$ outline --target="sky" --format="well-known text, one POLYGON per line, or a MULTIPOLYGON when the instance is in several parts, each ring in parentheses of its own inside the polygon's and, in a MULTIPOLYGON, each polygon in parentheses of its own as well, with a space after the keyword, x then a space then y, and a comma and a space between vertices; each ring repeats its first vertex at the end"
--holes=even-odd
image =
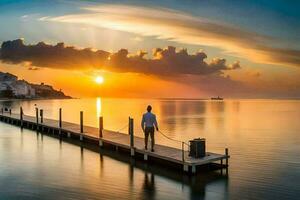
POLYGON ((115 1, 43 0, 0 0, 0 71, 12 73, 25 80, 35 83, 43 82, 63 90, 66 94, 76 97, 131 97, 154 98, 206 98, 219 95, 228 98, 300 98, 300 2, 291 0, 246 0, 242 1, 230 0, 187 0, 115 1), (97 77, 103 77, 103 84, 96 81, 97 77))

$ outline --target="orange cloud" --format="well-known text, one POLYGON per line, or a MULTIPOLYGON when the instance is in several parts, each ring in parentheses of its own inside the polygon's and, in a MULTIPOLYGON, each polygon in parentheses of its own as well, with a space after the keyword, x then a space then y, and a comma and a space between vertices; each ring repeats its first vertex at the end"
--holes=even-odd
POLYGON ((136 54, 129 54, 128 50, 122 49, 114 53, 110 53, 102 50, 80 49, 64 45, 64 43, 59 43, 55 45, 51 45, 41 42, 35 45, 25 45, 22 40, 18 40, 2 42, 1 50, 1 54, 0 58, 3 62, 15 64, 27 62, 27 64, 37 67, 68 69, 99 69, 116 72, 125 72, 149 74, 159 76, 166 75, 171 76, 189 74, 203 75, 210 74, 222 74, 224 70, 232 70, 240 68, 239 62, 236 62, 231 65, 227 65, 225 59, 215 58, 210 62, 206 62, 207 55, 203 52, 199 52, 195 54, 189 54, 185 48, 176 52, 176 48, 171 46, 165 49, 156 48, 153 52, 154 58, 147 59, 143 57, 148 53, 140 51, 136 54))
POLYGON ((165 39, 188 44, 195 44, 213 46, 223 49, 230 54, 234 54, 255 62, 295 66, 300 66, 299 58, 300 56, 300 51, 296 50, 271 47, 266 44, 279 42, 274 38, 241 29, 228 24, 224 24, 189 15, 189 14, 169 9, 153 8, 149 8, 134 6, 112 5, 102 5, 91 7, 83 7, 83 13, 53 17, 43 17, 39 19, 42 21, 48 21, 80 24, 106 28, 121 31, 131 32, 145 36, 154 36, 161 39, 165 39))

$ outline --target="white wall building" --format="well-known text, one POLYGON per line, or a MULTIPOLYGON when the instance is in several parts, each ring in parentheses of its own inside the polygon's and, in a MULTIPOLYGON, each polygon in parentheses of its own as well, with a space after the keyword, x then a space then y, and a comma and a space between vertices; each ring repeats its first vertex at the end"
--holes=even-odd
POLYGON ((18 80, 17 76, 12 75, 12 74, 0 72, 0 91, 7 90, 12 90, 15 96, 26 97, 28 98, 36 96, 35 95, 35 90, 30 84, 23 80, 18 80))
POLYGON ((15 82, 11 84, 12 88, 12 89, 15 95, 17 96, 34 97, 35 95, 35 91, 27 82, 23 80, 20 80, 15 82))

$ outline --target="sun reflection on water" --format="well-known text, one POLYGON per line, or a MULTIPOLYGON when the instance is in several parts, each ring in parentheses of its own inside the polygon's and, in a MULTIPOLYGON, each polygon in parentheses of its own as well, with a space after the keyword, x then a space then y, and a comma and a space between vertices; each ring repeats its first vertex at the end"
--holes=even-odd
POLYGON ((102 102, 100 97, 97 97, 96 102, 97 115, 98 119, 102 114, 102 102))

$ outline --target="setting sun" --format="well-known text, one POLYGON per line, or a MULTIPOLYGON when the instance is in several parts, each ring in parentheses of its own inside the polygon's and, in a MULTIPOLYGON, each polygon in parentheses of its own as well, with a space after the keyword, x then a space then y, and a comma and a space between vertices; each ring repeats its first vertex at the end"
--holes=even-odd
POLYGON ((104 82, 104 78, 101 76, 97 76, 95 80, 96 83, 98 84, 102 84, 104 82))

